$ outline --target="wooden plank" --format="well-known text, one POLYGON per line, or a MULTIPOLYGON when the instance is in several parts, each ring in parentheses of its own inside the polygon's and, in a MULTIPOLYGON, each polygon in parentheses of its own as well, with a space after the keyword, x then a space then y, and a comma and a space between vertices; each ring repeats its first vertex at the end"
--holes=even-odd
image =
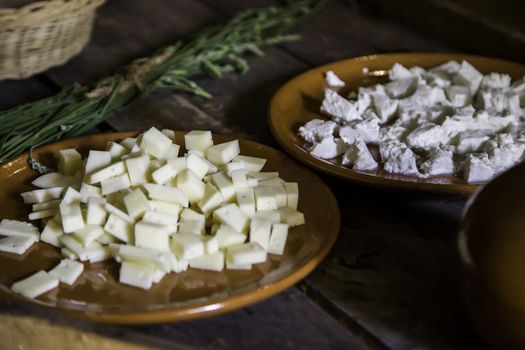
POLYGON ((1 110, 13 107, 49 96, 55 93, 55 89, 50 87, 37 78, 36 77, 20 80, 14 80, 0 81, 0 110, 1 110))
POLYGON ((134 328, 157 338, 169 339, 183 345, 198 349, 307 349, 365 349, 360 339, 354 337, 344 328, 326 314, 314 303, 306 297, 295 288, 290 288, 284 292, 265 301, 228 314, 218 316, 211 318, 177 324, 167 324, 160 326, 143 326, 134 328))
POLYGON ((338 182, 329 181, 338 197, 343 215, 343 222, 341 234, 333 250, 325 261, 305 281, 306 292, 322 304, 326 302, 334 305, 393 349, 424 348, 445 348, 450 349, 475 348, 477 344, 463 310, 457 255, 456 234, 464 200, 426 198, 420 195, 400 194, 372 190, 338 182))
POLYGON ((66 64, 47 73, 54 81, 63 86, 74 82, 87 83, 108 75, 122 65, 129 64, 132 60, 149 54, 161 47, 173 43, 178 39, 189 35, 209 24, 215 22, 217 17, 209 8, 197 2, 191 1, 175 1, 161 0, 139 1, 113 0, 107 2, 97 13, 94 29, 91 40, 83 52, 66 64))

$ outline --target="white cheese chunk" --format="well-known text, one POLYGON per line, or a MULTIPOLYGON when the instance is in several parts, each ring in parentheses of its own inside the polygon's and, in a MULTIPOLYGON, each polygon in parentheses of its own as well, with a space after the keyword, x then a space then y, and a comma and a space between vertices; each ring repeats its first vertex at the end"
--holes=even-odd
POLYGON ((35 238, 30 236, 12 236, 0 239, 0 251, 5 252, 12 253, 20 255, 25 253, 35 242, 35 238))
POLYGON ((97 239, 105 233, 101 226, 95 225, 86 225, 81 229, 74 232, 73 234, 78 241, 85 247, 89 246, 97 239))
MULTIPOLYGON (((305 124, 299 128, 298 133, 304 140, 310 143, 314 143, 319 142, 328 137, 333 137, 335 132, 337 128, 337 123, 330 121, 318 119, 314 119, 309 121, 305 124)), ((261 170, 249 170, 252 172, 257 172, 261 170)))
POLYGON ((61 250, 61 254, 66 258, 71 260, 75 260, 78 259, 78 256, 71 250, 69 248, 63 247, 61 250))
POLYGON ((227 164, 236 157, 240 153, 240 149, 238 140, 233 140, 235 141, 231 141, 211 146, 206 149, 206 157, 209 161, 218 166, 227 164))
POLYGON ((360 140, 358 140, 351 145, 348 150, 343 156, 342 163, 344 165, 351 165, 354 170, 363 171, 368 171, 373 170, 378 168, 378 164, 373 157, 368 148, 364 142, 360 140))
POLYGON ((62 203, 69 204, 80 203, 81 201, 81 194, 73 188, 69 187, 64 194, 62 199, 62 203))
POLYGON ((272 254, 281 255, 285 252, 284 251, 288 235, 289 230, 289 226, 287 224, 275 223, 272 228, 268 246, 267 249, 268 253, 272 254))
POLYGON ((231 202, 235 197, 235 188, 233 184, 227 175, 222 172, 211 175, 211 181, 216 187, 220 192, 225 202, 231 202))
POLYGON ((345 86, 345 83, 332 71, 328 71, 324 73, 325 79, 325 80, 328 87, 334 89, 339 89, 345 86))
POLYGON ((453 152, 449 149, 435 149, 430 152, 428 158, 421 166, 421 172, 426 175, 431 176, 443 175, 452 174, 455 172, 455 167, 453 159, 453 152))
POLYGON ((264 218, 269 220, 274 223, 277 223, 281 221, 281 215, 279 211, 277 210, 263 210, 261 211, 256 211, 254 218, 258 217, 259 218, 264 218))
POLYGON ((87 207, 86 222, 87 224, 96 225, 102 225, 106 222, 107 214, 105 207, 106 202, 104 198, 96 198, 92 197, 88 199, 87 207))
POLYGON ((139 221, 141 222, 136 223, 134 228, 135 232, 135 246, 140 247, 166 251, 170 251, 169 241, 169 237, 170 233, 168 227, 168 226, 158 224, 144 221, 139 221))
POLYGON ((137 189, 129 193, 124 196, 123 199, 127 212, 133 220, 138 220, 143 216, 145 212, 150 210, 151 208, 148 200, 144 193, 141 190, 137 189))
POLYGON ((262 218, 252 218, 250 225, 249 242, 255 242, 259 243, 261 247, 268 250, 268 245, 270 240, 270 236, 272 228, 272 223, 270 220, 262 218))
POLYGON ((260 172, 263 168, 266 163, 266 159, 262 158, 249 156, 241 155, 237 155, 233 160, 233 162, 242 162, 248 172, 260 172))
POLYGON ((95 262, 102 258, 107 258, 107 248, 102 246, 99 242, 93 242, 88 246, 84 247, 78 240, 71 235, 64 235, 60 237, 60 242, 66 247, 72 251, 78 257, 80 261, 86 261, 95 262))
POLYGON ((169 148, 167 152, 163 157, 164 160, 173 159, 177 158, 180 150, 180 146, 174 143, 172 143, 169 148))
POLYGON ((274 210, 278 208, 277 200, 275 197, 274 191, 269 187, 265 186, 259 186, 254 189, 255 200, 256 204, 256 211, 267 210, 274 210))
POLYGON ((299 197, 298 183, 294 182, 285 182, 284 187, 286 192, 287 198, 287 206, 293 209, 297 209, 298 205, 299 197))
POLYGON ((206 183, 204 196, 201 200, 197 202, 197 205, 202 212, 206 215, 209 215, 224 202, 223 197, 219 190, 215 186, 210 183, 206 183))
POLYGON ((144 289, 150 289, 153 283, 153 281, 156 275, 156 270, 150 266, 143 264, 139 262, 129 261, 123 261, 120 268, 119 275, 119 282, 125 284, 136 287, 144 289))
POLYGON ((158 159, 162 159, 169 149, 173 141, 165 135, 154 127, 152 127, 142 135, 142 139, 140 143, 140 148, 144 150, 147 153, 158 159))
POLYGON ((232 203, 233 204, 228 204, 215 210, 213 214, 213 218, 224 224, 228 225, 238 232, 247 233, 249 226, 249 220, 248 216, 241 211, 237 205, 232 203))
POLYGON ((150 200, 149 203, 151 210, 155 212, 168 214, 179 217, 178 216, 181 209, 181 206, 175 203, 157 200, 150 200))
POLYGON ((80 191, 80 195, 81 197, 80 199, 81 203, 87 203, 89 198, 92 197, 98 198, 102 197, 102 190, 98 187, 90 185, 86 183, 82 183, 80 191))
POLYGON ((413 175, 419 174, 416 164, 416 160, 415 155, 410 148, 407 147, 406 144, 395 141, 388 141, 380 145, 380 153, 382 160, 384 163, 384 170, 388 172, 396 174, 413 175))
POLYGON ((206 236, 205 239, 205 253, 208 254, 212 254, 218 251, 219 251, 219 240, 217 236, 206 236))
POLYGON ((111 158, 112 162, 116 161, 129 152, 129 150, 125 147, 115 142, 108 142, 106 146, 106 151, 110 153, 111 158))
POLYGON ((331 159, 340 156, 345 150, 345 146, 344 142, 340 139, 335 139, 332 137, 327 137, 320 142, 315 144, 309 149, 309 153, 314 156, 324 159, 331 159))
POLYGON ((61 174, 55 172, 51 172, 40 176, 32 182, 33 185, 40 188, 65 187, 72 185, 75 181, 75 177, 61 174))
POLYGON ((186 159, 187 163, 187 168, 192 170, 191 171, 200 179, 201 179, 207 174, 209 169, 210 169, 210 164, 204 159, 202 157, 192 153, 188 155, 186 159))
POLYGON ((145 264, 161 270, 165 272, 169 272, 172 268, 173 254, 165 251, 161 251, 147 248, 143 248, 130 245, 119 245, 116 254, 117 258, 124 261, 130 261, 145 264))
POLYGON ((59 204, 61 200, 59 199, 55 200, 51 200, 46 202, 40 203, 36 203, 32 205, 32 210, 35 211, 48 210, 46 209, 58 208, 59 204))
POLYGON ((114 177, 101 181, 102 195, 106 195, 123 190, 131 187, 131 183, 128 174, 123 174, 118 176, 114 177))
POLYGON ((181 221, 178 226, 178 232, 181 233, 191 233, 195 234, 202 235, 205 233, 205 223, 202 221, 194 220, 191 220, 187 221, 181 221))
POLYGON ((109 166, 95 172, 89 177, 89 184, 95 184, 107 179, 120 175, 124 174, 126 171, 126 164, 122 161, 114 163, 109 166))
POLYGON ((33 212, 28 215, 28 219, 31 221, 43 219, 53 217, 58 210, 57 208, 50 208, 52 209, 48 209, 40 211, 33 212))
POLYGON ((382 124, 390 120, 397 114, 399 102, 397 100, 389 98, 387 95, 381 94, 373 94, 372 98, 374 109, 382 124))
POLYGON ((137 138, 126 138, 120 142, 120 146, 121 145, 129 150, 130 150, 135 146, 137 142, 137 138))
POLYGON ((188 168, 180 172, 177 177, 177 187, 184 192, 187 197, 188 201, 192 203, 197 202, 203 199, 205 194, 205 185, 198 176, 194 174, 192 170, 188 168))
POLYGON ((152 178, 155 183, 160 184, 164 184, 177 175, 176 169, 169 163, 165 165, 156 170, 152 173, 152 178))
POLYGON ((126 169, 129 176, 130 183, 134 186, 146 183, 149 179, 149 173, 150 161, 148 155, 141 155, 136 157, 132 157, 125 160, 126 169))
POLYGON ((62 245, 59 240, 59 239, 64 233, 62 229, 62 225, 58 223, 54 220, 49 220, 44 228, 40 237, 41 240, 56 247, 61 247, 62 245))
POLYGON ((236 190, 236 200, 239 207, 248 217, 252 217, 255 213, 256 206, 255 201, 255 194, 253 188, 242 188, 236 190))
POLYGON ((115 237, 124 242, 129 243, 133 242, 133 233, 134 229, 133 225, 114 214, 110 214, 104 226, 104 230, 115 237))
POLYGON ((70 285, 73 285, 78 278, 82 273, 84 269, 84 265, 76 261, 68 259, 64 259, 48 273, 50 275, 60 280, 60 282, 70 285))
POLYGON ((463 170, 465 179, 468 183, 475 183, 484 182, 489 180, 496 174, 486 154, 469 154, 463 166, 463 170))
POLYGON ((281 222, 286 224, 292 227, 304 224, 305 223, 304 214, 294 209, 286 207, 287 208, 283 208, 279 209, 280 217, 281 222))
POLYGON ((71 233, 84 227, 85 224, 79 203, 75 203, 71 204, 61 203, 59 206, 61 220, 63 228, 64 233, 71 233))
POLYGON ((172 245, 171 244, 172 250, 176 255, 178 259, 183 260, 190 260, 200 256, 204 255, 205 251, 205 239, 201 236, 196 234, 190 233, 178 233, 173 236, 172 245))
POLYGON ((477 91, 484 76, 475 68, 471 64, 466 61, 462 61, 460 69, 457 73, 453 78, 454 83, 458 85, 462 85, 467 86, 470 90, 470 91, 473 96, 477 91))
POLYGON ((341 96, 336 92, 331 89, 324 89, 324 98, 321 107, 321 112, 330 116, 336 121, 348 121, 362 118, 362 114, 364 111, 358 103, 350 101, 341 96))
POLYGON ((92 173, 108 166, 111 164, 111 153, 106 151, 102 151, 90 150, 87 158, 84 172, 87 177, 92 173))
POLYGON ((391 98, 400 99, 408 96, 414 93, 417 87, 417 78, 408 78, 406 79, 395 80, 385 84, 385 90, 391 98))
POLYGON ((260 263, 265 262, 267 257, 267 253, 265 249, 255 242, 251 242, 247 243, 233 246, 229 246, 226 251, 226 258, 231 264, 236 265, 245 265, 256 264, 260 263))
POLYGON ((104 206, 105 210, 110 214, 114 214, 115 215, 121 219, 131 224, 135 224, 135 220, 126 213, 115 206, 107 202, 104 206))
POLYGON ((51 188, 41 189, 37 190, 29 191, 21 193, 24 203, 29 204, 41 203, 60 198, 64 189, 63 187, 53 187, 51 188))
POLYGON ((244 265, 237 265, 233 264, 227 260, 226 261, 226 268, 229 270, 237 270, 250 271, 252 268, 252 264, 244 265))
POLYGON ((220 248, 224 248, 228 246, 244 243, 246 241, 247 237, 245 234, 234 230, 234 229, 227 225, 222 224, 215 233, 215 237, 217 238, 218 242, 220 248))
POLYGON ((216 253, 203 255, 199 257, 191 259, 189 262, 190 267, 193 268, 206 270, 217 271, 223 271, 225 263, 224 253, 221 251, 217 251, 216 253))
POLYGON ((22 295, 28 298, 35 298, 59 286, 59 279, 55 278, 44 271, 39 271, 29 277, 17 282, 13 284, 11 288, 14 292, 22 295))
POLYGON ((80 153, 76 149, 70 148, 71 149, 59 150, 58 171, 61 174, 69 176, 74 176, 77 172, 81 170, 82 161, 80 153))
POLYGON ((178 188, 148 183, 143 186, 148 192, 149 198, 174 203, 179 205, 183 207, 188 207, 188 197, 184 191, 178 188))
POLYGON ((212 133, 209 131, 194 130, 187 133, 184 137, 186 149, 199 151, 204 153, 207 149, 213 145, 212 133))

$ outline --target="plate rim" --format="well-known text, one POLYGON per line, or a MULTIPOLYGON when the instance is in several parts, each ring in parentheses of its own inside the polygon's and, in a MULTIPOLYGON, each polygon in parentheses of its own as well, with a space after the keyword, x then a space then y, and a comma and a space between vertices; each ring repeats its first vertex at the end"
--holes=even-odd
POLYGON ((467 60, 472 58, 478 60, 487 60, 504 64, 510 64, 525 69, 525 65, 508 60, 486 56, 459 53, 443 52, 413 52, 401 53, 372 54, 347 58, 327 63, 307 70, 295 76, 282 85, 271 98, 267 112, 268 125, 272 134, 282 148, 291 156, 298 161, 312 168, 345 181, 381 189, 398 190, 405 190, 440 195, 468 197, 486 183, 472 184, 464 183, 442 184, 425 182, 423 178, 419 181, 407 181, 366 174, 319 159, 307 154, 303 148, 281 135, 285 135, 288 131, 278 127, 277 103, 283 93, 289 90, 293 84, 307 76, 334 69, 333 67, 349 64, 356 62, 376 60, 383 58, 391 58, 398 57, 407 59, 415 56, 428 57, 442 56, 446 60, 454 59, 458 60, 462 59, 467 60))
MULTIPOLYGON (((198 302, 193 305, 179 308, 175 307, 159 309, 135 311, 109 312, 92 312, 84 310, 67 309, 58 305, 50 305, 35 299, 30 299, 0 288, 0 294, 11 300, 33 306, 41 307, 77 317, 102 323, 127 325, 154 324, 169 322, 178 322, 210 317, 239 309, 265 300, 293 286, 303 279, 319 265, 332 249, 340 233, 341 227, 341 211, 337 200, 333 192, 320 176, 283 152, 270 146, 242 137, 212 132, 212 135, 217 136, 236 139, 244 143, 249 143, 268 148, 288 158, 298 166, 303 168, 316 179, 316 183, 325 187, 325 192, 334 209, 334 219, 332 232, 324 231, 329 234, 327 243, 323 246, 307 261, 293 272, 272 283, 259 286, 255 289, 244 291, 210 303, 198 302)), ((115 139, 121 139, 134 136, 143 131, 119 131, 115 132, 92 134, 58 141, 35 148, 32 152, 45 150, 61 143, 69 143, 80 144, 83 140, 105 136, 115 139)), ((22 162, 27 163, 29 153, 25 152, 1 165, 1 168, 22 162)), ((189 131, 176 130, 176 134, 184 134, 189 131)))

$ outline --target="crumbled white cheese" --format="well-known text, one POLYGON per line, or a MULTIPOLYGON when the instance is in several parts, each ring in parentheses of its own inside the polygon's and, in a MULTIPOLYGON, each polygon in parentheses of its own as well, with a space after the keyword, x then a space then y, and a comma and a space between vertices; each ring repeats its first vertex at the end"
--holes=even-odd
POLYGON ((483 153, 481 154, 469 154, 466 160, 463 165, 464 170, 464 174, 465 180, 469 183, 475 183, 484 182, 490 180, 495 174, 494 170, 489 161, 487 154, 483 153))
POLYGON ((324 159, 331 159, 339 156, 343 153, 345 149, 344 142, 339 139, 335 139, 332 137, 327 137, 320 142, 315 144, 309 151, 311 155, 324 159))
POLYGON ((377 143, 379 140, 379 120, 376 118, 368 118, 366 119, 352 122, 344 126, 339 129, 339 136, 342 140, 348 144, 352 143, 358 139, 363 141, 366 143, 377 143))
POLYGON ((337 123, 330 121, 318 119, 313 119, 304 125, 299 128, 299 135, 306 141, 312 143, 319 142, 326 138, 334 135, 334 132, 337 127, 337 123))
POLYGON ((448 143, 449 138, 444 131, 439 125, 428 123, 428 124, 420 126, 410 132, 406 138, 407 144, 411 147, 427 150, 431 149, 435 149, 441 145, 448 143))
POLYGON ((421 172, 426 175, 430 176, 443 175, 453 174, 455 172, 455 168, 453 158, 453 154, 452 150, 448 149, 441 149, 437 148, 430 151, 428 157, 425 161, 421 166, 421 172))
POLYGON ((328 87, 329 87, 336 90, 345 86, 345 85, 344 81, 339 78, 333 71, 327 71, 325 74, 325 79, 328 87))
POLYGON ((416 159, 415 155, 409 147, 405 144, 395 140, 393 141, 388 141, 380 145, 380 152, 381 158, 384 164, 384 170, 388 172, 396 174, 413 175, 419 174, 416 163, 416 159))
POLYGON ((350 145, 349 149, 344 155, 342 161, 342 165, 351 165, 354 170, 359 170, 364 171, 373 170, 378 168, 378 164, 373 157, 365 143, 361 140, 357 139, 354 143, 350 145))
POLYGON ((357 102, 353 102, 348 100, 341 96, 336 92, 330 89, 325 89, 325 97, 321 106, 321 112, 322 112, 334 118, 335 121, 348 121, 356 119, 361 119, 361 115, 359 112, 359 107, 357 102))

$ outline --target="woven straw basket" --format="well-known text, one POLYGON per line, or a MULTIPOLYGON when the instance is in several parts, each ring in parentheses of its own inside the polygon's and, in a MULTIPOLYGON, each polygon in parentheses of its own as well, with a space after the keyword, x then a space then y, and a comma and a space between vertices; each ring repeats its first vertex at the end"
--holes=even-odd
POLYGON ((60 65, 76 54, 80 52, 89 40, 96 8, 106 0, 49 0, 45 1, 34 2, 19 8, 0 9, 0 80, 9 78, 18 79, 24 78, 43 71, 53 66, 60 65))

